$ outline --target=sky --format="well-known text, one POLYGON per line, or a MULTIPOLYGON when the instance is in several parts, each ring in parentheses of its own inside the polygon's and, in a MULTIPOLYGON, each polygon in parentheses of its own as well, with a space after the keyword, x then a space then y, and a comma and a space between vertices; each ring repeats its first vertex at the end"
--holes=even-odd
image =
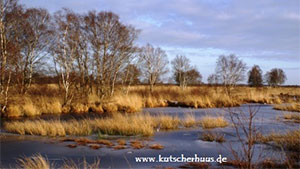
POLYGON ((124 24, 131 25, 141 30, 137 43, 140 46, 149 43, 166 51, 170 61, 177 55, 184 55, 191 60, 192 65, 195 65, 203 76, 203 82, 206 82, 208 76, 214 72, 218 56, 223 55, 235 54, 247 64, 248 71, 255 64, 260 66, 264 74, 273 68, 279 68, 283 69, 287 77, 286 85, 300 85, 300 0, 261 0, 257 1, 249 0, 125 0, 35 0, 20 0, 20 3, 28 7, 39 7, 48 9, 51 14, 65 7, 71 9, 75 12, 86 13, 91 10, 102 11, 111 11, 119 15, 121 20, 124 24))

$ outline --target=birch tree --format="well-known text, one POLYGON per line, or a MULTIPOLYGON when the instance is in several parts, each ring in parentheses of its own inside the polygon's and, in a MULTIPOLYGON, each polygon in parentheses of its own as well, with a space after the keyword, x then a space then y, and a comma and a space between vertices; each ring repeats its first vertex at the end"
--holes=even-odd
POLYGON ((84 17, 85 23, 85 28, 87 32, 87 36, 90 42, 91 49, 95 67, 96 70, 97 94, 102 97, 108 95, 113 95, 115 88, 115 83, 117 79, 118 72, 133 58, 137 48, 135 47, 134 42, 137 37, 138 31, 133 28, 133 27, 125 25, 120 22, 119 17, 115 14, 111 12, 90 12, 84 17))
POLYGON ((175 81, 179 83, 179 85, 181 88, 185 88, 187 85, 187 73, 190 69, 191 71, 190 61, 186 56, 182 55, 177 55, 171 63, 173 67, 174 73, 175 81))
POLYGON ((19 41, 22 29, 20 29, 20 18, 23 12, 22 7, 18 5, 16 0, 1 0, 0 3, 0 112, 3 113, 7 107, 9 96, 9 89, 11 85, 12 79, 13 74, 15 74, 16 68, 16 61, 19 56, 20 52, 20 45, 19 41))
POLYGON ((56 38, 55 45, 51 49, 52 54, 54 58, 54 61, 58 67, 57 69, 61 77, 63 87, 64 91, 64 105, 67 105, 71 103, 73 96, 71 90, 74 84, 74 80, 70 74, 75 70, 74 66, 75 56, 79 46, 75 36, 76 26, 75 22, 77 18, 75 14, 68 10, 64 10, 56 13, 55 16, 55 23, 57 24, 56 33, 56 38))
POLYGON ((149 44, 147 44, 147 45, 141 48, 140 55, 140 60, 139 62, 140 68, 144 77, 148 82, 150 86, 150 91, 153 92, 153 88, 154 84, 158 82, 161 76, 162 76, 169 71, 168 70, 167 66, 169 62, 168 61, 167 54, 162 49, 158 47, 156 48, 149 44))
POLYGON ((34 70, 38 65, 38 64, 43 62, 43 58, 47 55, 48 46, 52 40, 52 35, 53 31, 50 27, 50 22, 51 18, 47 10, 43 9, 30 8, 25 11, 22 20, 22 27, 24 32, 22 36, 24 36, 22 43, 21 53, 23 66, 22 67, 22 74, 23 74, 22 78, 21 93, 26 93, 27 89, 31 86, 32 81, 32 77, 34 70))
POLYGON ((246 70, 246 64, 241 60, 233 54, 227 56, 226 55, 222 55, 218 57, 216 69, 216 74, 221 83, 225 86, 226 92, 230 95, 231 88, 233 87, 239 82, 244 80, 244 74, 246 70))

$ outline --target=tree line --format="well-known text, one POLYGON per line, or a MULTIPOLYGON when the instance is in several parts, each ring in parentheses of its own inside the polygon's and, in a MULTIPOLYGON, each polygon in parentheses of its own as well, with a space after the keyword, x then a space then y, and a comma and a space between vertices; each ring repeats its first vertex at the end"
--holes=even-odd
MULTIPOLYGON (((154 85, 161 82, 164 75, 169 72, 168 67, 169 62, 166 52, 159 47, 156 47, 150 44, 140 47, 135 44, 139 34, 141 32, 132 26, 122 23, 118 15, 111 12, 103 12, 90 11, 84 14, 80 14, 68 9, 63 9, 56 12, 52 15, 45 9, 39 8, 26 8, 19 4, 17 0, 0 0, 0 49, 1 53, 0 68, 1 73, 0 82, 0 87, 1 101, 6 105, 9 93, 10 86, 16 86, 17 92, 21 94, 26 94, 31 85, 40 81, 49 81, 58 83, 60 87, 64 92, 64 104, 68 104, 71 102, 75 92, 85 95, 95 92, 100 98, 113 95, 117 84, 128 86, 142 82, 150 85, 150 91, 152 91, 154 85)), ((209 76, 208 82, 212 84, 223 84, 226 86, 231 86, 244 79, 244 73, 246 70, 246 65, 234 55, 220 56, 217 62, 216 73, 209 76)), ((172 78, 180 87, 184 88, 188 85, 201 83, 202 77, 195 65, 191 65, 191 61, 185 55, 178 55, 171 61, 172 69, 172 78)), ((286 78, 282 69, 273 69, 266 76, 267 84, 274 85, 282 84, 286 78)), ((252 86, 258 86, 262 84, 261 71, 258 66, 254 66, 249 74, 249 79, 248 83, 252 86)), ((6 107, 2 105, 2 110, 6 107)))

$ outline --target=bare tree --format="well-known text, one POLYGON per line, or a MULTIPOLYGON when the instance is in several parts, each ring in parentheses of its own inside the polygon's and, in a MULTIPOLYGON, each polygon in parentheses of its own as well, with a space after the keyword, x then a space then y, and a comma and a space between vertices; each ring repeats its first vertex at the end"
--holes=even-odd
POLYGON ((266 73, 265 78, 265 79, 268 84, 268 85, 273 86, 277 86, 283 84, 285 81, 287 79, 285 74, 283 70, 278 68, 273 68, 272 70, 266 73))
MULTIPOLYGON (((245 168, 250 169, 255 168, 253 160, 253 155, 255 151, 255 142, 258 137, 260 133, 259 130, 254 123, 256 114, 259 112, 260 107, 258 106, 253 107, 249 106, 248 108, 248 112, 247 112, 240 110, 234 110, 230 108, 228 108, 229 115, 237 136, 238 141, 239 145, 238 149, 234 149, 231 144, 229 148, 231 152, 236 163, 241 165, 240 168, 245 168)), ((262 153, 259 153, 258 156, 257 160, 260 160, 262 157, 262 153)))
POLYGON ((216 74, 212 74, 208 76, 207 80, 208 84, 218 84, 219 82, 218 76, 216 74))
POLYGON ((87 32, 87 36, 90 42, 92 54, 96 71, 97 90, 97 94, 101 96, 110 95, 114 95, 115 84, 117 77, 118 73, 122 68, 127 63, 133 58, 137 48, 135 47, 134 42, 136 39, 139 31, 135 30, 133 27, 124 25, 120 22, 119 17, 115 14, 111 12, 102 12, 98 13, 94 12, 90 12, 84 17, 85 23, 85 28, 87 32))
POLYGON ((187 85, 187 73, 191 68, 190 64, 190 60, 187 57, 183 55, 177 55, 171 63, 173 67, 175 81, 178 83, 181 88, 185 88, 187 85))
POLYGON ((144 48, 143 46, 140 52, 140 59, 139 64, 143 75, 148 82, 150 86, 150 90, 152 93, 154 84, 158 82, 160 77, 166 73, 167 73, 168 69, 167 70, 168 60, 166 53, 162 49, 158 47, 156 48, 149 44, 147 44, 144 48))
POLYGON ((23 74, 22 78, 21 93, 26 93, 27 89, 31 85, 32 81, 32 76, 35 68, 39 66, 36 66, 44 60, 42 60, 47 54, 48 46, 52 39, 51 39, 53 31, 50 27, 50 22, 51 18, 47 10, 43 9, 30 8, 25 11, 22 19, 23 37, 21 52, 22 58, 21 63, 22 61, 22 74, 23 74))
POLYGON ((125 68, 124 67, 120 73, 120 81, 122 85, 124 88, 124 93, 127 94, 128 94, 129 88, 132 84, 138 84, 140 83, 140 79, 141 72, 139 68, 134 64, 128 63, 128 64, 125 68))
POLYGON ((79 43, 77 39, 76 33, 77 29, 76 24, 77 17, 74 13, 69 10, 65 9, 65 10, 57 12, 55 15, 55 23, 57 24, 55 45, 51 49, 52 54, 54 58, 55 65, 58 65, 59 68, 57 70, 61 77, 64 90, 65 93, 64 98, 64 105, 69 104, 72 100, 74 94, 70 91, 73 85, 74 81, 71 76, 71 73, 75 71, 74 64, 76 56, 76 52, 79 47, 79 43))
POLYGON ((232 86, 233 87, 239 82, 243 80, 244 80, 244 74, 246 70, 246 64, 241 60, 233 54, 227 56, 223 55, 219 56, 218 61, 217 59, 216 74, 217 76, 220 81, 225 87, 227 94, 230 95, 231 91, 232 86))
POLYGON ((4 112, 7 106, 9 95, 9 90, 11 83, 13 74, 17 71, 16 61, 19 56, 20 52, 20 38, 22 30, 20 27, 20 19, 23 13, 23 8, 17 4, 17 0, 1 0, 0 3, 0 113, 4 112))

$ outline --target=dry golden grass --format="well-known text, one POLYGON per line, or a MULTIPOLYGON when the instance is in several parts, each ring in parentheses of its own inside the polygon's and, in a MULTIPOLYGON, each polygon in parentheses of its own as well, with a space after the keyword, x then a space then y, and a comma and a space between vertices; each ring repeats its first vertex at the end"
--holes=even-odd
POLYGON ((96 149, 94 150, 101 148, 101 146, 97 144, 90 144, 88 146, 92 149, 96 149))
POLYGON ((90 164, 84 159, 83 162, 82 162, 78 164, 77 165, 74 161, 70 160, 64 161, 64 163, 61 168, 64 169, 96 169, 100 168, 100 160, 98 159, 99 160, 94 160, 94 162, 90 164))
POLYGON ((126 140, 122 139, 118 139, 117 142, 119 145, 126 145, 126 140))
MULTIPOLYGON (((39 154, 38 154, 28 157, 21 158, 17 160, 17 164, 16 168, 33 169, 45 169, 58 168, 55 164, 56 163, 50 163, 47 158, 46 158, 39 154)), ((92 163, 91 164, 87 163, 85 159, 79 164, 77 164, 73 161, 67 160, 69 161, 64 161, 64 164, 59 168, 65 169, 96 169, 100 168, 100 160, 96 160, 92 163)))
POLYGON ((105 145, 109 147, 115 146, 114 145, 111 141, 102 139, 98 140, 97 139, 96 143, 105 145))
POLYGON ((103 134, 114 135, 119 135, 132 136, 136 135, 147 136, 153 136, 155 128, 159 128, 163 130, 169 130, 178 128, 180 124, 180 120, 176 117, 165 115, 152 116, 148 114, 135 114, 131 115, 127 114, 121 115, 123 114, 115 113, 111 117, 95 119, 72 120, 64 121, 52 120, 48 121, 44 120, 31 120, 19 121, 5 122, 4 127, 8 132, 21 134, 48 136, 54 136, 77 135, 89 135, 94 132, 95 133, 99 132, 103 134))
POLYGON ((158 129, 167 130, 171 130, 178 129, 179 125, 180 125, 180 121, 178 117, 177 116, 173 117, 175 116, 170 116, 162 114, 160 114, 160 115, 155 118, 157 119, 151 119, 154 120, 152 123, 156 123, 155 126, 156 127, 160 128, 158 129))
POLYGON ((284 114, 284 119, 291 120, 292 120, 297 123, 300 123, 300 114, 299 114, 288 113, 284 114))
POLYGON ((86 113, 89 111, 89 106, 86 105, 81 103, 76 103, 72 105, 71 108, 71 112, 73 112, 77 114, 86 113))
POLYGON ((113 147, 115 151, 116 150, 126 149, 126 146, 124 145, 117 145, 113 147))
POLYGON ((195 117, 195 115, 190 113, 186 114, 184 119, 182 123, 184 127, 188 127, 187 128, 196 126, 197 124, 195 117))
POLYGON ((289 131, 284 134, 282 134, 272 133, 267 136, 258 136, 257 141, 265 143, 273 141, 278 147, 282 147, 285 149, 292 151, 299 151, 300 143, 300 129, 296 130, 293 130, 289 131))
POLYGON ((225 140, 224 135, 216 133, 206 132, 207 133, 203 133, 200 137, 201 140, 206 141, 212 142, 213 141, 220 142, 224 142, 225 140))
POLYGON ((23 116, 24 112, 23 114, 21 107, 18 105, 9 105, 7 109, 7 117, 11 118, 15 118, 18 117, 23 116))
POLYGON ((156 143, 151 145, 148 147, 151 149, 160 150, 161 150, 165 147, 163 145, 156 143))
POLYGON ((145 147, 144 143, 138 140, 133 140, 129 143, 132 143, 130 144, 132 148, 137 149, 141 149, 145 147))
POLYGON ((17 164, 18 163, 16 168, 33 169, 49 169, 53 167, 49 162, 47 158, 45 158, 39 154, 37 154, 30 157, 25 157, 17 160, 17 164))
POLYGON ((143 106, 143 102, 142 97, 132 94, 134 95, 130 95, 130 97, 127 97, 123 95, 117 95, 113 97, 113 99, 116 103, 118 106, 118 111, 123 112, 132 113, 141 111, 141 110, 143 106))
POLYGON ((66 122, 57 121, 51 120, 52 121, 38 120, 26 120, 22 122, 21 121, 9 122, 5 123, 4 126, 5 130, 12 133, 16 133, 22 135, 28 134, 29 135, 53 136, 77 135, 87 135, 91 134, 92 131, 90 126, 85 119, 80 121, 73 120, 66 122))
POLYGON ((291 103, 287 104, 279 104, 274 106, 274 109, 278 110, 289 111, 300 112, 300 103, 291 103))
POLYGON ((115 135, 123 135, 130 136, 137 135, 148 136, 152 136, 154 133, 153 126, 154 128, 153 119, 154 118, 149 115, 129 115, 113 114, 112 117, 101 119, 96 119, 92 121, 91 122, 92 125, 94 129, 95 130, 99 131, 104 134, 115 135))
MULTIPOLYGON (((71 105, 62 107, 63 99, 63 95, 56 84, 50 84, 48 85, 33 85, 26 95, 16 94, 10 97, 8 107, 4 115, 8 117, 29 116, 33 116, 42 114, 46 114, 57 113, 55 114, 72 112, 79 113, 86 113, 90 111, 101 113, 105 112, 109 113, 120 112, 128 112, 126 113, 139 112, 144 107, 156 107, 177 106, 199 108, 229 107, 251 102, 260 103, 277 104, 295 102, 294 97, 299 98, 300 94, 300 90, 294 90, 299 88, 289 87, 278 87, 274 88, 268 87, 263 87, 255 88, 239 86, 232 89, 230 98, 224 91, 224 87, 220 86, 190 86, 183 90, 179 87, 174 85, 165 85, 155 86, 152 93, 149 92, 149 86, 133 86, 129 87, 128 94, 124 94, 121 90, 117 90, 114 97, 101 99, 94 94, 83 96, 75 93, 74 99, 71 105), (168 104, 174 101, 180 103, 177 105, 168 104)), ((291 106, 285 107, 275 106, 279 108, 290 111, 299 111, 299 104, 291 104, 291 106)))
POLYGON ((228 126, 228 122, 226 121, 224 117, 221 116, 217 117, 210 116, 206 116, 204 117, 200 120, 200 124, 204 129, 217 128, 222 128, 228 126))

